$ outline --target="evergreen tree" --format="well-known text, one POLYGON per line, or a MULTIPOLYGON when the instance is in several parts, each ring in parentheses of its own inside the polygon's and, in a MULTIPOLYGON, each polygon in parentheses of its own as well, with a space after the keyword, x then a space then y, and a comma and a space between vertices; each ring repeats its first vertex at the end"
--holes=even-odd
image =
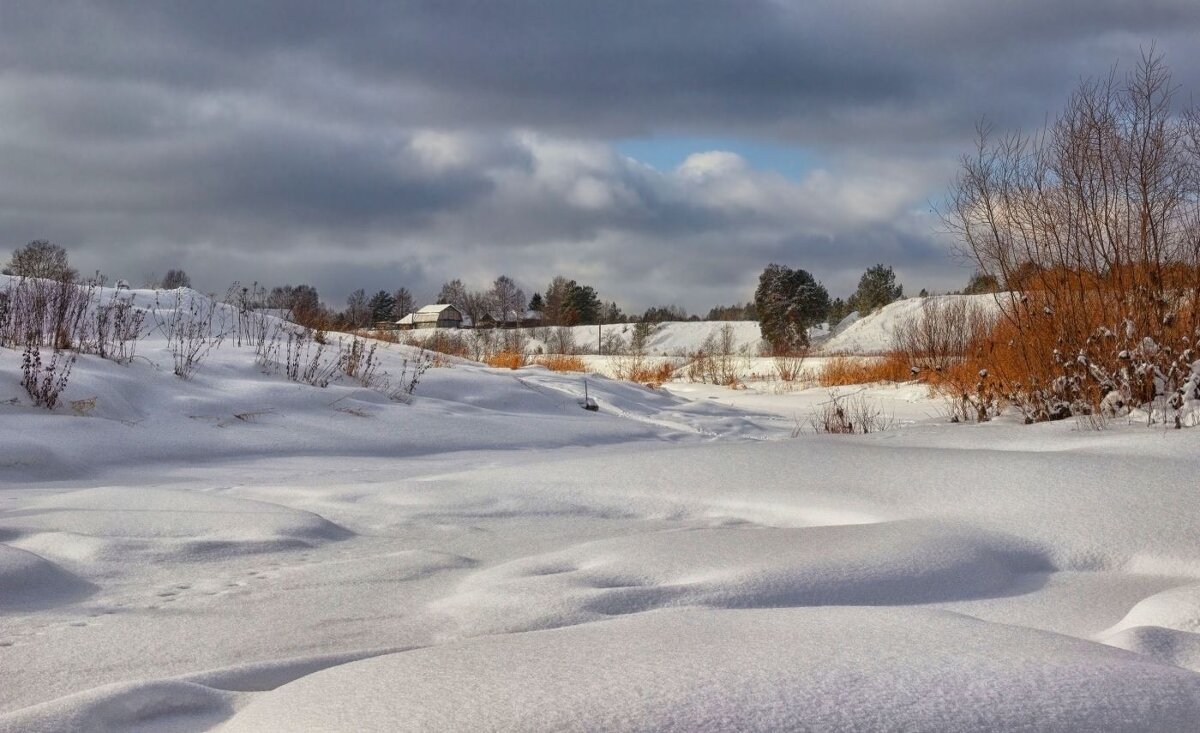
POLYGON ((830 304, 827 290, 806 271, 771 263, 761 274, 754 301, 762 335, 776 353, 790 353, 808 346, 807 328, 821 322, 827 315, 830 304))
POLYGON ((575 282, 561 276, 555 276, 545 291, 543 316, 544 314, 544 322, 548 325, 566 325, 566 303, 575 282))
POLYGON ((976 272, 971 277, 966 287, 962 292, 965 294, 978 294, 995 293, 1000 289, 998 281, 994 276, 976 272))
POLYGON ((370 312, 370 323, 376 323, 391 320, 394 307, 396 303, 394 296, 389 293, 385 290, 380 290, 370 298, 367 304, 367 308, 370 312))
POLYGON ((860 279, 857 291, 851 297, 849 303, 851 307, 862 315, 866 315, 903 297, 903 287, 895 283, 895 274, 892 267, 879 264, 867 269, 860 279))
POLYGON ((831 329, 841 322, 844 318, 853 311, 843 299, 839 297, 834 299, 830 304, 827 319, 831 329))
POLYGON ((566 316, 568 321, 567 325, 589 325, 597 323, 600 317, 601 303, 595 290, 590 286, 580 286, 572 280, 571 285, 566 301, 566 316))
POLYGON ((528 309, 531 311, 543 312, 545 308, 545 303, 540 293, 535 292, 528 303, 528 309))

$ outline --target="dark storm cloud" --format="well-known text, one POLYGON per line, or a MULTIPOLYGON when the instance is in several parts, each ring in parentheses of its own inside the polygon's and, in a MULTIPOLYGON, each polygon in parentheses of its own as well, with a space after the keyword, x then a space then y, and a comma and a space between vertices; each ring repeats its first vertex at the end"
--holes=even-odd
POLYGON ((557 271, 567 272, 634 306, 674 301, 696 308, 746 297, 760 268, 771 259, 806 266, 839 293, 876 260, 894 263, 912 288, 956 286, 963 278, 928 212, 982 115, 1006 127, 1039 125, 1081 76, 1103 73, 1119 59, 1127 69, 1152 42, 1165 53, 1185 93, 1198 90, 1200 8, 1191 0, 1065 2, 937 0, 886 3, 672 0, 656 2, 276 2, 12 2, 0 9, 0 232, 10 247, 36 237, 58 238, 84 267, 133 276, 183 264, 209 289, 233 279, 312 281, 335 303, 354 287, 408 287, 430 295, 442 278, 460 276, 481 284, 504 271, 536 290, 557 271), (609 145, 614 138, 653 134, 737 137, 804 146, 819 164, 790 181, 731 156, 697 155, 675 171, 658 171, 621 157, 609 145))

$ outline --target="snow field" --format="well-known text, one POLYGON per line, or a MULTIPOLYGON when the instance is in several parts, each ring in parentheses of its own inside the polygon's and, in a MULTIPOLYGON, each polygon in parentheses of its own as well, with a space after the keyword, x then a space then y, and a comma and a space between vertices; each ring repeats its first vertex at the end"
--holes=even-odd
MULTIPOLYGON (((584 376, 534 369, 496 370, 459 361, 430 370, 410 402, 348 381, 321 389, 262 372, 250 348, 224 344, 186 382, 174 376, 160 335, 138 344, 143 358, 124 366, 83 355, 68 389, 68 399, 97 398, 85 416, 0 403, 0 706, 0 731, 701 730, 1189 731, 1200 712, 1200 549, 1195 542, 1200 462, 1192 434, 1120 424, 1092 433, 1068 423, 949 425, 920 385, 862 388, 896 415, 899 428, 870 436, 792 436, 793 428, 828 396, 822 389, 779 393, 676 382, 657 390, 587 375, 599 414, 580 410, 584 376)), ((0 352, 0 401, 21 395, 13 352, 0 352)), ((389 344, 378 348, 381 370, 396 374, 414 350, 389 344)))

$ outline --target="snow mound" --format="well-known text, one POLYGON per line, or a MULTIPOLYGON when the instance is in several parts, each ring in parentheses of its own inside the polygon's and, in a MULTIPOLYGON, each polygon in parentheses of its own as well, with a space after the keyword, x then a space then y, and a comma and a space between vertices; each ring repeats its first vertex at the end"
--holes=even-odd
POLYGON ((935 611, 912 609, 829 608, 662 611, 569 628, 484 638, 379 657, 328 669, 258 697, 229 721, 222 731, 440 730, 605 731, 865 731, 888 730, 963 731, 1155 731, 1191 729, 1200 712, 1200 675, 1092 642, 935 611))
POLYGON ((130 733, 136 731, 194 731, 208 729, 233 713, 233 694, 192 683, 179 681, 121 683, 106 686, 24 709, 0 717, 0 733, 68 733, 87 730, 92 733, 130 733))
POLYGON ((82 562, 102 561, 179 560, 281 550, 347 538, 351 533, 316 514, 264 502, 196 492, 145 488, 105 487, 60 494, 29 502, 19 514, 0 516, 0 531, 17 538, 9 542, 50 557, 82 562))
POLYGON ((38 555, 0 543, 0 612, 19 611, 44 608, 85 596, 94 590, 93 586, 38 555))
POLYGON ((903 299, 890 304, 877 311, 852 320, 848 318, 839 323, 831 337, 821 345, 821 352, 828 354, 879 354, 893 349, 893 336, 897 326, 911 317, 920 317, 924 303, 930 300, 967 300, 968 304, 998 313, 996 295, 950 295, 903 299))
POLYGON ((1147 655, 1165 662, 1200 671, 1200 585, 1187 585, 1170 589, 1150 596, 1137 603, 1124 618, 1100 636, 1105 643, 1147 655))
POLYGON ((560 552, 525 558, 483 570, 469 578, 454 596, 434 602, 433 609, 454 616, 469 634, 510 632, 563 626, 664 607, 697 606, 728 608, 841 605, 888 605, 925 603, 1002 595, 1021 573, 1048 570, 1048 563, 1023 542, 957 529, 934 522, 905 521, 876 524, 805 528, 719 527, 649 533, 585 543, 560 552))

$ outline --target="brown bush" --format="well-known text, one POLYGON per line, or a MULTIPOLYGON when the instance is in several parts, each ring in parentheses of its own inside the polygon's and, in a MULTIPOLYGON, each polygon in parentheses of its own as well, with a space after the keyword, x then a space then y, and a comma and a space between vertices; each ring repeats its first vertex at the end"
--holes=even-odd
POLYGON ((524 354, 513 352, 502 351, 486 356, 484 362, 490 366, 497 368, 517 369, 527 365, 527 359, 524 354))
POLYGON ((470 359, 472 353, 471 348, 466 339, 460 334, 450 331, 435 330, 427 335, 416 336, 412 331, 402 338, 402 343, 427 350, 461 358, 470 359))
POLYGON ((538 357, 535 362, 555 372, 588 372, 586 364, 579 356, 573 355, 551 355, 538 357))
POLYGON ((672 379, 676 370, 675 365, 669 362, 661 362, 657 364, 648 363, 643 357, 631 356, 616 360, 614 367, 614 376, 619 379, 648 385, 656 387, 672 379))
POLYGON ((964 161, 942 219, 960 238, 962 252, 981 272, 1003 282, 1011 292, 998 295, 1003 315, 991 333, 972 346, 960 378, 966 381, 976 366, 1003 398, 1020 407, 1029 421, 1085 414, 1121 402, 1181 423, 1181 410, 1200 398, 1198 379, 1192 368, 1200 318, 1200 203, 1193 186, 1200 177, 1200 110, 1174 111, 1172 78, 1159 57, 1150 53, 1123 81, 1114 75, 1082 83, 1054 124, 1033 137, 1013 134, 994 141, 982 126, 976 150, 964 161))
POLYGON ((816 375, 819 386, 828 387, 884 382, 904 382, 914 379, 914 375, 907 359, 896 351, 880 357, 865 357, 837 356, 831 357, 816 375))

